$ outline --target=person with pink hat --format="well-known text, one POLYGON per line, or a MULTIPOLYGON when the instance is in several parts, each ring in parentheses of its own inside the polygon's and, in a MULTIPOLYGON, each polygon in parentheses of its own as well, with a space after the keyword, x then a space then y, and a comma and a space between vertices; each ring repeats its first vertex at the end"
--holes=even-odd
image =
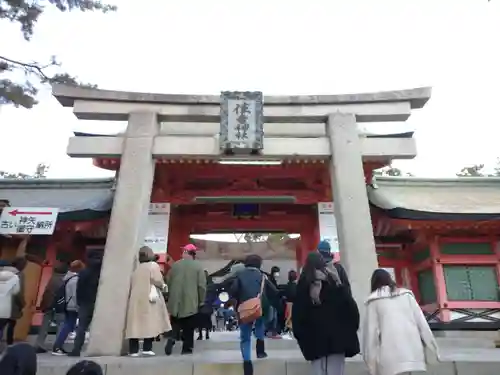
POLYGON ((171 355, 175 344, 175 340, 180 336, 182 342, 183 342, 181 354, 192 354, 194 345, 194 332, 198 325, 198 312, 205 300, 207 284, 205 273, 201 263, 196 258, 198 248, 193 244, 188 244, 182 247, 183 252, 182 259, 174 263, 167 275, 167 283, 169 292, 168 303, 168 310, 171 315, 172 331, 171 336, 167 341, 165 348, 165 355, 171 355))

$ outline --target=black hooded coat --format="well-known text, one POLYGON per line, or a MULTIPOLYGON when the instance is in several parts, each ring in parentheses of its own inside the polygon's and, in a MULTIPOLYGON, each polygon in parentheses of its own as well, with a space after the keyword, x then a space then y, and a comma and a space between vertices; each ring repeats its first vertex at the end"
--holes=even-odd
POLYGON ((87 261, 86 268, 79 273, 77 284, 77 300, 78 306, 93 307, 95 304, 99 283, 102 264, 102 251, 92 251, 87 254, 87 261))

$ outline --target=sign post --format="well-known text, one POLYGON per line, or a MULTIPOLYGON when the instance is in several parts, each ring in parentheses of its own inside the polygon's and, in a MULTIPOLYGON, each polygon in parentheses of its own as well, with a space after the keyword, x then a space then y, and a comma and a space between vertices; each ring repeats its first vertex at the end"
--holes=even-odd
POLYGON ((318 219, 319 223, 320 239, 326 241, 330 243, 332 253, 336 253, 339 252, 339 245, 337 231, 336 220, 334 210, 333 202, 318 202, 318 219))
POLYGON ((144 244, 152 249, 155 254, 163 254, 167 252, 170 211, 170 203, 151 203, 149 209, 146 233, 144 241, 144 244))
POLYGON ((262 92, 230 92, 226 91, 221 93, 220 108, 220 149, 224 152, 232 152, 238 154, 248 154, 252 152, 263 150, 263 123, 264 119, 263 112, 263 97, 262 92))
POLYGON ((57 219, 59 211, 59 208, 35 207, 5 207, 0 217, 0 234, 9 235, 19 234, 42 235, 52 235, 55 229, 57 219))

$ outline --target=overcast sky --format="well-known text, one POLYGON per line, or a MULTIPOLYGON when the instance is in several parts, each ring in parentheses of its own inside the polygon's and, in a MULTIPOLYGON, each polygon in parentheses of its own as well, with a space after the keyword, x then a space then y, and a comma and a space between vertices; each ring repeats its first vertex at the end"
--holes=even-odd
MULTIPOLYGON (((63 67, 86 81, 107 89, 169 93, 195 93, 218 94, 222 90, 260 90, 267 94, 336 94, 413 88, 423 86, 433 86, 433 96, 425 108, 414 113, 408 123, 416 132, 419 156, 414 161, 395 163, 400 167, 419 176, 451 176, 464 165, 478 163, 493 164, 500 153, 498 146, 500 123, 498 115, 500 78, 500 0, 417 0, 413 1, 255 0, 197 0, 115 0, 120 10, 113 15, 45 13, 36 27, 36 35, 31 43, 24 43, 16 25, 0 24, 0 35, 13 38, 2 38, 1 54, 21 60, 39 59, 43 61, 56 54, 63 63, 63 67)), ((97 177, 111 174, 92 166, 91 161, 70 159, 65 153, 68 138, 74 130, 96 133, 113 133, 121 130, 124 124, 77 121, 69 109, 63 109, 51 96, 48 87, 40 94, 40 104, 30 111, 3 106, 0 110, 2 145, 0 149, 0 170, 31 172, 39 161, 51 164, 50 177, 97 177)))

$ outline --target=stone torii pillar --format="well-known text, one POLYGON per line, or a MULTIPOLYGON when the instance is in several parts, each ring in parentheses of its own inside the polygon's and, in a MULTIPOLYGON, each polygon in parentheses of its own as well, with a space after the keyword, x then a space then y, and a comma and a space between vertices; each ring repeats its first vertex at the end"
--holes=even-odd
POLYGON ((330 174, 333 193, 333 200, 336 216, 340 255, 341 262, 345 267, 350 279, 353 294, 362 315, 364 308, 364 302, 370 291, 370 281, 372 273, 378 266, 376 251, 363 167, 361 142, 355 115, 353 114, 339 112, 328 115, 327 130, 331 148, 330 174))
POLYGON ((134 269, 139 249, 143 243, 152 188, 155 166, 153 155, 153 142, 159 131, 159 127, 156 113, 146 112, 138 112, 129 114, 128 126, 123 139, 123 150, 115 195, 105 249, 96 304, 93 319, 90 330, 90 336, 87 354, 91 356, 118 356, 122 354, 125 325, 132 273, 134 269))

